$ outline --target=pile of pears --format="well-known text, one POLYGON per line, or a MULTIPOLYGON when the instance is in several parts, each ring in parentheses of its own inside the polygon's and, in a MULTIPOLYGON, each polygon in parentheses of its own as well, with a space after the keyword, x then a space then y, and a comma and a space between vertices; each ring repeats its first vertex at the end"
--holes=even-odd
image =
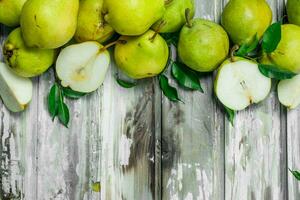
MULTIPOLYGON (((255 36, 259 41, 272 22, 272 12, 266 0, 230 0, 226 6, 222 15, 221 25, 205 19, 195 18, 195 0, 46 0, 1 0, 0 5, 0 23, 15 28, 9 35, 3 45, 3 54, 5 62, 0 65, 0 79, 0 94, 6 105, 11 111, 16 112, 24 110, 31 99, 32 93, 32 85, 30 79, 45 73, 52 65, 61 86, 68 87, 76 92, 89 93, 98 89, 104 81, 111 61, 110 47, 114 46, 113 55, 116 64, 124 74, 133 79, 141 79, 157 76, 164 72, 169 62, 171 52, 168 44, 162 35, 166 33, 171 34, 179 33, 177 48, 178 60, 196 73, 217 71, 214 87, 216 95, 223 105, 233 110, 241 110, 266 98, 271 88, 271 79, 265 76, 260 72, 257 62, 248 58, 235 56, 234 51, 230 51, 231 46, 238 47, 251 43, 255 36)), ((282 38, 276 50, 271 53, 262 53, 260 62, 276 64, 280 69, 300 74, 300 0, 289 0, 287 6, 288 13, 291 24, 282 25, 282 38)), ((295 78, 279 84, 281 90, 285 91, 291 88, 300 88, 300 82, 300 78, 295 78), (291 84, 299 87, 290 87, 291 84)), ((294 108, 296 103, 300 103, 300 90, 290 106, 292 99, 284 97, 279 99, 288 99, 289 103, 284 104, 294 108)), ((286 95, 290 92, 280 92, 286 95)))

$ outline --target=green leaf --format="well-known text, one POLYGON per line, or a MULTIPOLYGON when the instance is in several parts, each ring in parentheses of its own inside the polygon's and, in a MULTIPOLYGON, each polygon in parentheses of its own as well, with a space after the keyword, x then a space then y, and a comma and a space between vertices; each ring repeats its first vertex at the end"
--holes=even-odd
POLYGON ((174 33, 162 33, 160 34, 165 40, 168 44, 168 45, 173 44, 176 48, 179 40, 179 33, 181 32, 176 32, 174 33))
POLYGON ((87 94, 85 93, 75 91, 70 88, 65 88, 64 86, 63 91, 63 95, 68 98, 73 99, 79 99, 87 94))
POLYGON ((164 75, 159 75, 159 80, 160 86, 165 96, 170 100, 176 102, 181 101, 178 96, 178 94, 176 88, 173 87, 169 85, 168 78, 164 75))
POLYGON ((63 94, 64 93, 60 92, 58 104, 58 117, 60 121, 64 126, 68 127, 69 119, 69 110, 66 104, 64 103, 63 98, 63 94))
POLYGON ((199 79, 196 73, 190 70, 182 64, 178 62, 173 62, 172 65, 172 74, 179 84, 180 85, 186 88, 194 90, 198 90, 203 93, 203 90, 199 81, 199 79))
POLYGON ((262 48, 265 53, 272 53, 277 47, 281 39, 281 23, 279 22, 275 23, 273 23, 266 31, 263 36, 262 44, 262 48))
POLYGON ((96 182, 92 184, 92 190, 95 192, 100 192, 101 190, 101 186, 100 182, 96 182))
POLYGON ((289 170, 294 176, 299 182, 300 180, 300 172, 291 170, 290 168, 289 170))
POLYGON ((239 49, 236 53, 235 55, 238 56, 242 57, 246 56, 250 53, 256 49, 259 43, 259 38, 258 40, 257 34, 253 37, 252 41, 246 44, 241 45, 239 49))
POLYGON ((59 92, 60 90, 57 84, 55 83, 51 88, 50 92, 48 96, 48 109, 51 116, 53 120, 57 116, 58 112, 58 108, 59 92))
POLYGON ((124 88, 132 88, 138 85, 137 84, 136 82, 129 82, 121 79, 117 77, 116 76, 116 80, 119 85, 124 88))
POLYGON ((292 72, 278 69, 278 67, 274 65, 272 65, 258 64, 259 69, 261 73, 265 76, 269 78, 272 78, 278 80, 290 79, 297 75, 298 74, 296 74, 292 72))
POLYGON ((226 112, 228 118, 232 125, 233 126, 234 125, 235 111, 229 108, 224 105, 224 108, 226 112))

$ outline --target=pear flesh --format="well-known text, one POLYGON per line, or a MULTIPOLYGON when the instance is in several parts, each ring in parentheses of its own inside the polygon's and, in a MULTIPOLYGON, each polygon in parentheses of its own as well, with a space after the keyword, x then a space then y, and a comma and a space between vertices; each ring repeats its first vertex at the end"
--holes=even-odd
POLYGON ((26 0, 1 0, 0 3, 0 23, 10 27, 15 27, 19 25, 20 21, 20 17, 22 8, 26 0))
POLYGON ((13 112, 19 112, 24 110, 32 99, 32 92, 33 88, 32 83, 30 79, 17 76, 17 75, 10 71, 9 67, 5 64, 1 62, 0 63, 0 95, 3 101, 3 102, 8 109, 13 112))
POLYGON ((32 77, 37 76, 43 73, 53 64, 56 57, 56 50, 50 50, 34 48, 27 47, 24 42, 22 36, 20 27, 10 33, 8 37, 3 46, 3 52, 5 60, 11 70, 20 76, 25 77, 32 77))
POLYGON ((28 47, 35 47, 45 49, 54 49, 62 46, 72 39, 75 33, 77 25, 77 17, 79 5, 79 0, 28 0, 24 5, 21 15, 21 25, 23 37, 25 42, 28 47))
POLYGON ((115 60, 117 65, 125 74, 134 79, 139 79, 156 76, 161 73, 164 69, 166 67, 169 55, 169 49, 167 44, 163 38, 158 34, 151 30, 142 35, 133 37, 127 36, 121 36, 118 43, 115 48, 115 60))
POLYGON ((57 75, 61 82, 62 86, 66 87, 70 87, 72 90, 85 93, 89 93, 94 91, 98 89, 104 81, 107 72, 110 64, 110 56, 108 51, 103 49, 103 46, 97 42, 90 41, 78 44, 68 46, 61 51, 58 57, 56 64, 56 69, 57 75))
POLYGON ((191 22, 191 28, 187 24, 181 29, 178 46, 178 53, 180 58, 183 63, 192 69, 201 72, 209 72, 215 70, 226 58, 228 54, 229 50, 229 39, 224 29, 219 25, 213 22, 206 20, 200 19, 196 19, 191 22))
POLYGON ((264 76, 259 71, 257 63, 245 59, 239 58, 234 58, 236 61, 233 62, 229 59, 224 62, 218 71, 217 74, 214 87, 215 87, 215 92, 218 98, 222 104, 231 109, 236 111, 244 109, 253 103, 257 103, 265 99, 269 93, 271 88, 271 79, 264 76))
POLYGON ((78 42, 93 41, 97 41, 101 43, 105 42, 109 39, 111 38, 114 33, 114 31, 110 25, 104 20, 103 5, 103 0, 81 0, 80 3, 78 15, 77 29, 75 34, 75 38, 78 42))
POLYGON ((300 75, 298 75, 290 79, 288 79, 280 81, 278 85, 278 95, 280 103, 289 108, 289 109, 293 109, 297 107, 300 103, 300 75))
POLYGON ((234 44, 240 45, 251 42, 251 41, 256 34, 259 40, 260 39, 272 21, 272 12, 268 4, 265 0, 247 0, 249 1, 241 0, 230 0, 227 5, 226 5, 222 14, 221 23, 229 35, 234 44))
POLYGON ((164 0, 132 0, 128 1, 112 0, 104 0, 105 11, 106 15, 105 16, 105 20, 113 27, 115 31, 122 35, 128 35, 133 36, 140 35, 144 33, 157 21, 162 18, 165 11, 164 0))
POLYGON ((288 0, 287 3, 287 11, 289 22, 296 25, 300 26, 300 1, 298 0, 288 0))

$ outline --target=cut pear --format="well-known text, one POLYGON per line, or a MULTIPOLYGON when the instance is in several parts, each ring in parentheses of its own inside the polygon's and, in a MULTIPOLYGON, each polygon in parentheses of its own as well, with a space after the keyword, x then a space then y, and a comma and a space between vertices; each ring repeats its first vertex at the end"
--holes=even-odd
POLYGON ((32 98, 32 93, 33 87, 32 83, 30 79, 17 76, 17 75, 10 71, 7 65, 1 62, 0 63, 0 95, 3 101, 3 102, 8 109, 13 112, 18 112, 23 111, 31 100, 32 98))
POLYGON ((264 76, 259 71, 257 63, 241 58, 235 57, 233 63, 230 58, 224 62, 221 66, 218 72, 215 82, 215 92, 219 100, 227 107, 233 110, 242 110, 249 106, 250 104, 259 102, 266 98, 270 91, 271 87, 271 79, 264 76))
POLYGON ((110 62, 110 56, 108 51, 104 49, 102 45, 97 42, 93 41, 94 42, 86 42, 69 46, 62 50, 58 57, 56 64, 56 69, 57 75, 61 82, 62 86, 66 87, 70 87, 72 90, 80 92, 89 93, 94 91, 98 89, 104 81, 110 62))
POLYGON ((280 81, 278 85, 278 95, 280 103, 289 108, 289 109, 293 109, 297 107, 300 103, 300 75, 298 75, 290 79, 288 79, 280 81))

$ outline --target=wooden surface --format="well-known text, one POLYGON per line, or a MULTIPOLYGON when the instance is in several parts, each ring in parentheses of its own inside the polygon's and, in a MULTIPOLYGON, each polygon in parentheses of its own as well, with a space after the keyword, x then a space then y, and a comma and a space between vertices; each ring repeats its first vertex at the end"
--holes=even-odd
MULTIPOLYGON (((206 77, 201 80, 206 94, 179 90, 180 95, 185 103, 172 103, 162 96, 156 79, 144 80, 138 87, 129 90, 121 88, 116 84, 114 77, 117 70, 113 63, 104 85, 96 92, 77 101, 69 101, 71 116, 70 128, 66 129, 57 122, 52 122, 46 108, 46 97, 54 79, 53 74, 49 72, 34 80, 34 96, 30 106, 26 112, 19 114, 12 114, 0 103, 0 199, 7 200, 15 199, 38 200, 92 200, 96 199, 115 200, 148 200, 152 199, 175 200, 272 200, 300 200, 300 184, 288 172, 288 168, 300 170, 300 108, 289 112, 278 103, 275 85, 267 100, 244 111, 238 113, 233 128, 219 108, 213 96, 212 77, 206 77), (101 192, 92 191, 93 183, 101 183, 101 192)), ((219 22, 222 10, 227 0, 195 0, 197 9, 196 16, 219 22)), ((274 13, 274 20, 280 19, 283 14, 284 0, 268 0, 274 13)), ((10 30, 0 25, 0 42, 4 40, 10 30)))

